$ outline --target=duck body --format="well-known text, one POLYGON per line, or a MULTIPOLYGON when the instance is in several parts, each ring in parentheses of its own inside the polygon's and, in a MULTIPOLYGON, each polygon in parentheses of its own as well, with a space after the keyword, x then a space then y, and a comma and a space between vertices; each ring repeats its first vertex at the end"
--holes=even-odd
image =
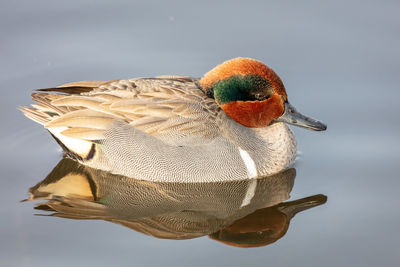
POLYGON ((226 84, 218 83, 216 88, 209 88, 217 82, 210 82, 210 74, 201 80, 184 76, 163 76, 152 78, 139 78, 106 82, 80 82, 68 84, 56 88, 44 89, 32 95, 37 104, 22 109, 26 116, 46 127, 64 150, 68 156, 88 166, 143 180, 173 182, 202 182, 240 180, 275 174, 289 167, 294 162, 297 151, 295 138, 286 123, 276 120, 276 116, 271 119, 266 118, 278 107, 282 109, 277 112, 280 118, 286 112, 284 104, 276 101, 276 93, 271 92, 270 83, 260 84, 258 80, 247 82, 223 79, 226 84), (265 97, 259 100, 252 99, 248 103, 240 91, 243 86, 263 88, 256 91, 256 97, 265 97), (223 91, 233 87, 238 87, 238 93, 230 94, 223 91), (240 97, 230 102, 229 97, 240 97), (253 110, 261 110, 253 116, 253 110), (237 114, 233 108, 239 107, 237 114), (267 125, 258 125, 267 121, 267 125), (267 110, 274 106, 272 112, 267 110))

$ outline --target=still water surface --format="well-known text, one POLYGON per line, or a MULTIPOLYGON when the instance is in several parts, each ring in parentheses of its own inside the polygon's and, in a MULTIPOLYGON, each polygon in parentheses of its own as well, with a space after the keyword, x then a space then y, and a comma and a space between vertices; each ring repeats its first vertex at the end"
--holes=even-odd
POLYGON ((267 266, 398 266, 400 261, 398 228, 400 217, 398 210, 399 166, 399 99, 400 39, 398 33, 400 4, 396 1, 333 1, 329 3, 316 1, 256 1, 252 2, 234 1, 169 2, 79 1, 57 2, 40 0, 34 1, 6 1, 0 4, 0 84, 1 96, 0 167, 1 177, 0 266, 9 266, 267 266), (275 176, 249 182, 179 186, 139 182, 77 166, 72 161, 62 160, 61 151, 46 131, 16 110, 17 106, 29 105, 31 89, 51 87, 76 80, 106 80, 167 74, 178 74, 199 77, 221 61, 238 56, 246 56, 258 59, 273 67, 285 84, 291 102, 303 113, 322 120, 329 125, 323 134, 294 128, 301 153, 293 169, 275 176), (250 198, 249 188, 254 188, 254 195, 250 198), (40 201, 19 202, 25 199, 35 199, 40 201), (150 192, 140 196, 131 192, 150 192))

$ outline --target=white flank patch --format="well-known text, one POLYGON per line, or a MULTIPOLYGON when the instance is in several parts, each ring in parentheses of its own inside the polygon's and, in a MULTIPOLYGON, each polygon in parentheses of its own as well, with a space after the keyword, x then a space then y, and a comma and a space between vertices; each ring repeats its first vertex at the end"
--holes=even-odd
POLYGON ((84 158, 85 157, 87 156, 91 149, 93 143, 86 141, 69 137, 63 135, 60 133, 68 128, 66 127, 53 127, 47 129, 64 144, 68 149, 84 158))
POLYGON ((246 192, 246 194, 244 198, 240 207, 243 207, 249 205, 253 197, 254 197, 257 183, 257 180, 255 179, 253 180, 251 180, 248 186, 248 188, 246 192))
POLYGON ((240 155, 247 169, 247 171, 249 178, 253 178, 258 176, 258 175, 255 163, 253 159, 251 157, 248 152, 240 148, 239 149, 240 155))
MULTIPOLYGON (((248 152, 240 148, 239 149, 240 155, 247 169, 248 177, 251 178, 257 177, 258 173, 257 172, 256 166, 254 161, 251 157, 248 152)), ((242 202, 241 207, 247 206, 251 201, 255 194, 256 184, 257 186, 257 180, 253 180, 249 182, 248 189, 247 188, 246 194, 242 202)))

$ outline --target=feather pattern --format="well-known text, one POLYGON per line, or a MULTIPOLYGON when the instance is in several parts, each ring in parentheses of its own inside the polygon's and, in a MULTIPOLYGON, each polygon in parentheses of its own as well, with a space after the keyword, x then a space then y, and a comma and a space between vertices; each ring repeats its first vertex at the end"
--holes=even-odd
POLYGON ((90 81, 71 83, 55 88, 48 88, 32 95, 33 99, 38 103, 31 108, 22 109, 26 115, 48 128, 59 127, 68 127, 61 134, 71 137, 86 140, 93 140, 104 136, 100 131, 108 129, 116 119, 131 125, 172 145, 193 145, 193 140, 189 136, 194 134, 198 136, 199 140, 212 138, 218 135, 219 129, 214 121, 220 109, 216 103, 208 99, 196 84, 197 80, 186 76, 163 76, 154 78, 141 78, 108 82, 90 81))

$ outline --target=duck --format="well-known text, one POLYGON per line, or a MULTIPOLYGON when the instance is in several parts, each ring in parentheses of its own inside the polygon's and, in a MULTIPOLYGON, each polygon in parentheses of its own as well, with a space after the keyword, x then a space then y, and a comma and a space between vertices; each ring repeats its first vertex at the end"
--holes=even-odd
POLYGON ((301 114, 289 102, 285 88, 279 76, 269 67, 260 61, 250 58, 235 58, 226 61, 213 68, 200 79, 187 76, 166 76, 146 77, 107 81, 84 81, 65 84, 58 87, 41 89, 32 94, 32 98, 36 103, 30 106, 20 108, 27 117, 44 126, 64 151, 66 156, 92 168, 147 181, 178 182, 213 182, 251 179, 276 174, 292 166, 297 154, 297 143, 295 137, 288 124, 318 131, 326 130, 327 126, 323 123, 301 114))

